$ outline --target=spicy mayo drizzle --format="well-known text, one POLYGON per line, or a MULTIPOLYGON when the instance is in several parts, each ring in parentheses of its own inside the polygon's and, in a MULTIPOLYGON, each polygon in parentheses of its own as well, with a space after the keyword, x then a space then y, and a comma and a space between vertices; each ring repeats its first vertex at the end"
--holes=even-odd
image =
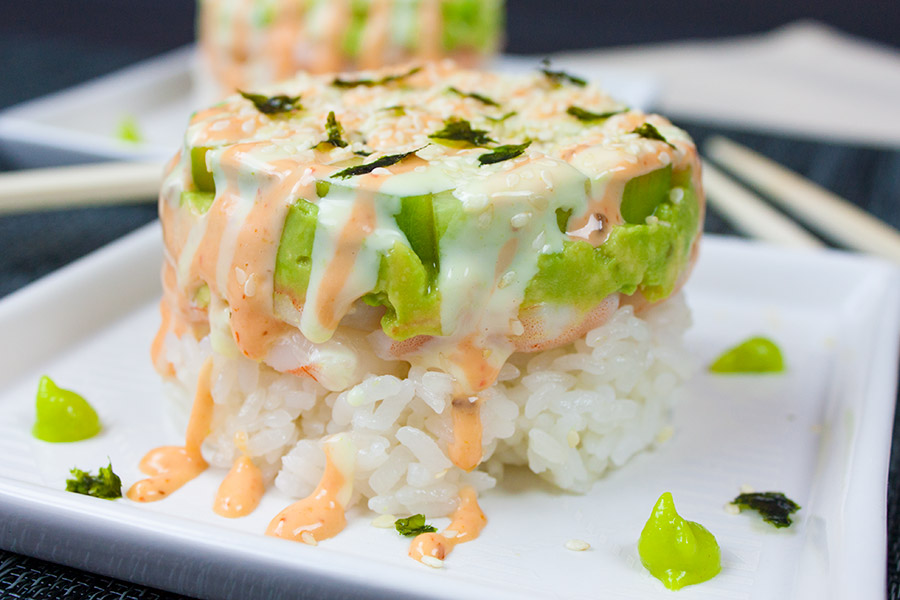
POLYGON ((236 460, 218 489, 213 507, 214 512, 224 517, 231 518, 236 518, 248 515, 257 507, 265 491, 265 486, 262 474, 246 453, 246 434, 237 434, 235 441, 242 453, 236 460))
POLYGON ((356 450, 347 434, 338 434, 326 439, 323 444, 326 456, 326 467, 318 486, 309 496, 285 508, 271 521, 266 530, 266 535, 314 545, 318 542, 336 535, 346 527, 345 508, 349 503, 352 492, 353 476, 356 450))
POLYGON ((453 424, 453 440, 448 448, 449 457, 453 464, 466 471, 470 471, 477 467, 483 458, 482 437, 482 425, 480 415, 480 409, 483 399, 478 396, 457 396, 452 400, 451 413, 453 424))
POLYGON ((427 558, 436 559, 442 561, 453 549, 458 544, 468 542, 473 540, 479 536, 487 521, 485 516, 477 502, 477 494, 472 487, 467 486, 461 489, 459 499, 459 505, 452 516, 450 525, 440 533, 426 533, 418 535, 411 543, 408 554, 411 558, 428 564, 427 558))
POLYGON ((137 482, 128 490, 127 498, 139 502, 150 502, 159 500, 169 495, 205 470, 208 466, 202 457, 200 449, 202 442, 209 433, 213 410, 213 400, 211 392, 211 383, 212 359, 208 359, 200 370, 194 402, 187 430, 184 446, 163 446, 150 451, 140 462, 140 470, 151 477, 137 482))

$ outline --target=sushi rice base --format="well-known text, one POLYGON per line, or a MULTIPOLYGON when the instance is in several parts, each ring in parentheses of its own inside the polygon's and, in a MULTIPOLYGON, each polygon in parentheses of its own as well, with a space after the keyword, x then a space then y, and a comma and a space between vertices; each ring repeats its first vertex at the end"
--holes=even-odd
POLYGON ((466 472, 453 466, 446 450, 452 437, 450 411, 453 389, 450 375, 413 366, 403 377, 404 364, 398 361, 398 375, 369 374, 343 391, 328 391, 315 380, 277 372, 264 364, 239 356, 230 358, 213 352, 208 338, 166 336, 165 355, 175 368, 175 376, 166 379, 166 389, 176 421, 186 424, 200 367, 212 355, 215 410, 212 431, 203 444, 203 456, 211 465, 227 470, 241 453, 234 438, 247 440, 240 445, 278 489, 291 497, 305 497, 313 491, 326 468, 321 438, 346 431, 357 450, 351 504, 365 504, 379 514, 446 516, 456 509, 460 487, 470 485, 480 492, 494 487, 507 465, 522 465, 563 489, 584 493, 608 469, 621 466, 638 452, 653 445, 665 426, 682 384, 695 367, 680 341, 691 320, 682 293, 635 316, 632 306, 621 306, 606 323, 567 346, 534 354, 515 354, 501 372, 498 382, 483 392, 482 416, 484 461, 477 470, 466 472))

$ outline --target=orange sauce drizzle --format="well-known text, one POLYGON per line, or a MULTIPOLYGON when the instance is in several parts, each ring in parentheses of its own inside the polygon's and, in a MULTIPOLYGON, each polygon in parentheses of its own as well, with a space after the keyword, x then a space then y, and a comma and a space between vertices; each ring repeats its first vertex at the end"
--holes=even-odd
POLYGON ((451 406, 451 413, 453 424, 453 440, 448 448, 449 457, 453 464, 466 471, 470 471, 477 467, 483 458, 482 437, 482 425, 480 415, 480 407, 483 400, 479 397, 456 396, 453 400, 451 406))
POLYGON ((375 230, 376 218, 373 192, 360 190, 348 221, 344 226, 337 241, 334 256, 327 268, 328 276, 323 278, 318 300, 318 319, 322 326, 330 330, 334 329, 355 299, 340 298, 341 293, 353 269, 357 256, 364 241, 375 230))
POLYGON ((390 0, 372 0, 369 13, 363 34, 359 63, 359 67, 363 69, 375 69, 385 64, 385 49, 390 35, 391 19, 391 7, 390 0))
POLYGON ((166 446, 157 448, 146 454, 140 463, 140 470, 151 477, 134 483, 126 494, 129 499, 139 502, 150 502, 163 499, 205 470, 208 465, 201 456, 200 446, 209 432, 213 410, 213 400, 211 392, 211 382, 212 360, 207 358, 199 373, 196 393, 186 434, 185 446, 166 446))
POLYGON ((259 469, 246 454, 242 454, 235 462, 218 489, 213 507, 214 512, 224 517, 231 518, 236 518, 248 515, 257 507, 265 491, 265 486, 262 475, 259 469))
POLYGON ((170 329, 172 318, 171 309, 169 305, 168 299, 164 297, 160 300, 159 309, 161 317, 161 321, 160 326, 151 344, 151 359, 155 368, 160 375, 167 377, 171 377, 175 375, 175 371, 174 367, 170 362, 163 359, 164 342, 166 336, 170 329))
POLYGON ((420 58, 427 60, 435 60, 439 59, 441 55, 442 39, 442 25, 441 2, 435 1, 424 1, 420 3, 420 10, 418 26, 419 32, 419 44, 418 53, 420 58))
POLYGON ((322 477, 316 489, 307 497, 285 508, 271 521, 266 530, 266 535, 314 545, 320 541, 333 537, 346 527, 345 507, 349 500, 352 484, 335 464, 333 442, 325 442, 326 466, 322 477))
POLYGON ((461 489, 459 505, 452 516, 450 525, 440 533, 426 533, 418 535, 411 543, 408 554, 413 559, 422 562, 423 557, 429 557, 443 561, 456 545, 474 540, 479 536, 487 521, 485 516, 477 502, 477 494, 472 487, 467 486, 461 489))
POLYGON ((317 56, 314 63, 316 72, 327 72, 340 70, 342 63, 342 53, 341 44, 345 30, 351 19, 349 2, 331 0, 333 1, 327 3, 327 11, 321 38, 316 45, 317 56))

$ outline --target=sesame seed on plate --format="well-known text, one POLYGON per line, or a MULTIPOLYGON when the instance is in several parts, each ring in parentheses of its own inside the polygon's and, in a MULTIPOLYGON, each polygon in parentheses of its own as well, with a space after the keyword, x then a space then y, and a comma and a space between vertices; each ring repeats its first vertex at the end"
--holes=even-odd
POLYGON ((569 550, 578 552, 583 551, 589 550, 592 546, 587 542, 580 539, 570 539, 565 543, 565 547, 569 550))

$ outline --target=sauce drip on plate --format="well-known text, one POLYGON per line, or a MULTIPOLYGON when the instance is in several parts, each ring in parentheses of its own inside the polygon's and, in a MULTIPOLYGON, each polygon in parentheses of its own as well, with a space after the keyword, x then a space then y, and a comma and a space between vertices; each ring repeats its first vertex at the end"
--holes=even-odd
POLYGON ((127 498, 139 502, 153 502, 164 498, 202 473, 208 466, 201 454, 200 447, 204 439, 209 433, 213 410, 213 400, 211 392, 211 383, 212 359, 207 359, 199 373, 195 398, 187 430, 184 446, 163 446, 150 451, 140 462, 140 470, 151 477, 137 482, 128 490, 127 498))
POLYGON ((214 512, 224 517, 235 518, 245 516, 253 512, 258 505, 265 491, 265 485, 261 471, 252 461, 247 454, 246 447, 246 432, 235 435, 235 442, 241 451, 241 455, 237 458, 229 472, 218 488, 213 507, 214 512))
POLYGON ((345 508, 349 503, 352 492, 353 477, 356 449, 347 434, 338 434, 324 440, 326 467, 318 486, 309 496, 285 508, 271 521, 266 531, 266 535, 314 545, 318 542, 336 535, 346 527, 345 508))
POLYGON ((452 516, 450 525, 440 533, 424 533, 414 538, 410 546, 409 553, 410 557, 428 565, 430 559, 444 560, 457 544, 468 542, 478 537, 487 522, 486 518, 477 502, 477 494, 472 487, 466 486, 460 492, 459 505, 452 516))

